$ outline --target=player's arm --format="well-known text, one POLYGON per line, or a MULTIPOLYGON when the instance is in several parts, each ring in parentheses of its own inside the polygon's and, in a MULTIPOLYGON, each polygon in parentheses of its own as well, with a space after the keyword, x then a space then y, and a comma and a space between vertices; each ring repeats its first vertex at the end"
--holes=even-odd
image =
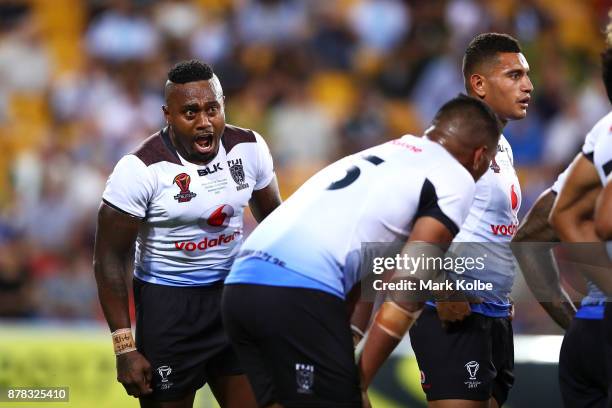
MULTIPOLYGON (((362 353, 359 360, 359 366, 362 378, 362 385, 364 389, 368 387, 376 373, 421 313, 424 303, 420 301, 409 302, 405 301, 386 301, 377 312, 366 339, 362 353)), ((450 244, 454 235, 443 223, 433 217, 420 217, 415 223, 404 252, 410 252, 410 246, 417 242, 433 243, 438 246, 442 245, 444 251, 450 244)))
POLYGON ((570 170, 567 179, 557 197, 550 214, 549 221, 563 242, 593 242, 598 241, 593 222, 594 201, 589 207, 589 202, 584 202, 582 198, 600 187, 600 181, 596 170, 592 162, 583 154, 579 154, 570 165, 570 170))
POLYGON ((257 159, 256 182, 252 196, 249 202, 249 206, 255 219, 259 223, 265 218, 281 204, 281 199, 277 179, 274 171, 273 160, 268 147, 263 137, 256 132, 254 133, 257 143, 257 159))
POLYGON ((565 330, 569 327, 575 313, 575 308, 568 295, 560 284, 559 274, 552 255, 551 248, 558 239, 556 232, 549 224, 548 218, 555 199, 555 193, 549 189, 542 193, 521 223, 511 245, 513 252, 528 285, 537 300, 555 322, 565 330), (536 242, 539 244, 531 245, 526 243, 536 242))
POLYGON ((598 237, 603 241, 612 241, 612 178, 609 177, 605 187, 602 191, 597 201, 595 216, 595 227, 598 237))
POLYGON ((259 190, 254 190, 251 198, 249 202, 249 206, 254 217, 258 223, 259 223, 281 204, 281 198, 276 177, 275 175, 267 186, 259 190))
POLYGON ((370 321, 374 305, 373 302, 362 301, 361 299, 358 299, 353 309, 351 316, 351 331, 353 336, 353 340, 354 346, 357 346, 364 336, 364 335, 368 328, 368 325, 370 321))
POLYGON ((102 203, 99 209, 94 251, 94 271, 98 289, 98 295, 103 311, 111 332, 118 333, 113 335, 113 342, 115 347, 117 368, 117 378, 124 386, 128 394, 136 397, 153 392, 150 386, 152 373, 150 364, 135 348, 131 333, 131 325, 129 313, 129 301, 126 265, 130 263, 133 253, 133 249, 140 224, 140 219, 117 210, 106 204, 102 203))

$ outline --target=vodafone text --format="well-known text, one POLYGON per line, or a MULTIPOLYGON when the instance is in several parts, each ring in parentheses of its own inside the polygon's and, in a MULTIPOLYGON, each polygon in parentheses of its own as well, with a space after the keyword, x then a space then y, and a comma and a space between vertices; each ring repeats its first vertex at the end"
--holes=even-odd
POLYGON ((181 250, 192 252, 192 251, 199 250, 203 251, 210 248, 223 244, 227 244, 235 240, 241 233, 237 231, 229 235, 222 234, 215 238, 209 239, 207 237, 202 240, 198 242, 189 241, 185 241, 175 242, 175 248, 181 250))
POLYGON ((518 227, 518 224, 513 223, 511 224, 506 225, 500 224, 496 224, 498 225, 492 224, 490 225, 491 231, 494 235, 498 235, 513 236, 515 235, 518 227))

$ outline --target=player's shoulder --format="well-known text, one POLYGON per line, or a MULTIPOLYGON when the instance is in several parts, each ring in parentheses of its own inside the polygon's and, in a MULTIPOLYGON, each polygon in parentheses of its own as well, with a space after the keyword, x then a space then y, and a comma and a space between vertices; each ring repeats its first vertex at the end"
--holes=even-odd
POLYGON ((592 133, 595 138, 595 143, 601 139, 605 136, 609 135, 612 131, 612 111, 606 115, 598 121, 592 129, 590 133, 592 133))
POLYGON ((265 144, 264 140, 258 133, 253 130, 236 126, 226 123, 224 131, 221 137, 221 141, 226 152, 228 153, 237 146, 245 144, 249 144, 253 143, 258 144, 265 144))
POLYGON ((501 133, 498 144, 511 149, 511 146, 509 142, 506 137, 502 134, 501 133))
POLYGON ((583 153, 587 154, 591 153, 602 135, 608 135, 612 130, 612 111, 611 111, 599 120, 591 129, 586 136, 585 141, 583 147, 583 153))
POLYGON ((124 155, 125 160, 133 160, 127 157, 135 157, 138 159, 147 167, 160 162, 168 162, 180 165, 182 164, 178 155, 170 140, 167 127, 145 139, 133 152, 125 156, 124 155))

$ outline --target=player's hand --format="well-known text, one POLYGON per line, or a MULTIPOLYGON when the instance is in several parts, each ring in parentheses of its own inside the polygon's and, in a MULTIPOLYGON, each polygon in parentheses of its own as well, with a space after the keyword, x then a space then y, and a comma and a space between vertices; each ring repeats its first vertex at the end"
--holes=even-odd
POLYGON ((463 320, 471 314, 470 303, 481 303, 482 299, 466 294, 460 291, 439 291, 434 294, 436 301, 437 313, 444 326, 449 323, 458 322, 463 320))
POLYGON ((136 351, 133 351, 116 356, 117 374, 117 380, 125 387, 127 394, 137 398, 152 393, 151 383, 152 375, 152 369, 150 364, 143 355, 136 351))
POLYGON ((362 400, 362 408, 372 408, 367 392, 368 391, 364 389, 363 388, 361 392, 362 400))
POLYGON ((437 301, 436 304, 438 316, 440 320, 444 323, 449 323, 461 321, 471 314, 470 302, 465 301, 437 301))

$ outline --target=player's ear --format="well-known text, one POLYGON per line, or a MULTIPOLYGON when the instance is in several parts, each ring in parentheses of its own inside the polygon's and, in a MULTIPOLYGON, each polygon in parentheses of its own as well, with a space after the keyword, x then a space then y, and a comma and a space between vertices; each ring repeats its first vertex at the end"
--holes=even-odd
POLYGON ((162 112, 163 112, 166 123, 167 124, 169 124, 169 113, 168 106, 166 105, 162 105, 162 112))
POLYGON ((490 164, 488 157, 488 148, 485 144, 473 150, 473 157, 472 166, 473 174, 480 176, 485 173, 490 164))
POLYGON ((470 86, 473 91, 478 97, 483 98, 486 96, 485 85, 485 79, 482 75, 476 73, 472 74, 471 74, 469 78, 470 86))

